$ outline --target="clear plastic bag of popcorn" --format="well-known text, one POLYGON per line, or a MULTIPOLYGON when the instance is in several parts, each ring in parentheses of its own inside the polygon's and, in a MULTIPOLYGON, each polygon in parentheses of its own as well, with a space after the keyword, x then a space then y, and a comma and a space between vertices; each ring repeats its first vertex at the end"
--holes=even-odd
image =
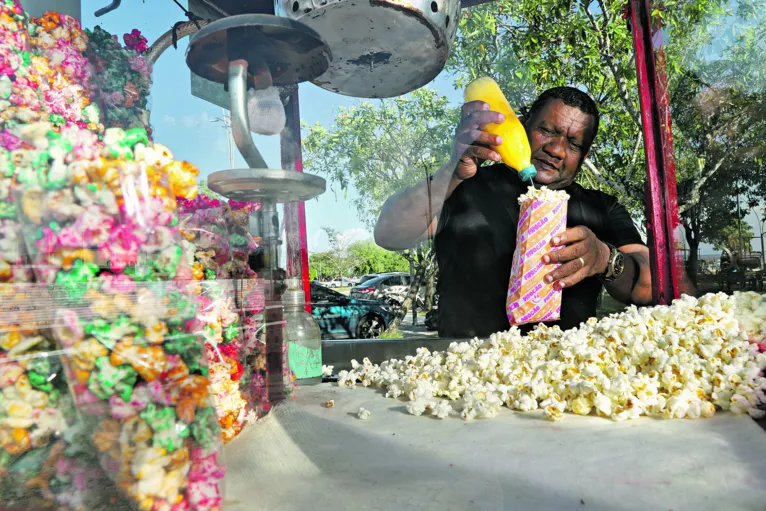
POLYGON ((257 415, 249 406, 245 397, 249 391, 250 378, 246 369, 247 351, 243 343, 244 331, 241 321, 242 317, 236 303, 235 294, 237 281, 231 279, 229 274, 231 257, 230 241, 222 205, 219 201, 200 195, 192 200, 179 199, 180 228, 188 264, 192 266, 192 277, 199 282, 198 290, 199 310, 195 319, 195 328, 204 340, 210 364, 211 392, 214 398, 224 442, 228 442, 238 435, 247 423, 255 420, 257 415))
POLYGON ((25 240, 35 262, 35 272, 49 287, 56 312, 53 328, 54 339, 65 352, 63 362, 76 408, 97 452, 101 467, 128 500, 141 509, 152 509, 182 503, 192 509, 219 509, 222 502, 219 486, 224 470, 218 461, 221 439, 217 414, 210 395, 205 342, 196 326, 198 286, 185 259, 174 197, 192 192, 187 183, 196 170, 176 161, 164 146, 149 144, 144 130, 107 130, 103 141, 93 144, 82 131, 64 129, 61 134, 37 131, 33 146, 47 155, 33 179, 19 181, 18 195, 25 240))
POLYGON ((84 433, 83 425, 74 405, 64 373, 62 355, 48 339, 41 335, 40 325, 50 322, 50 314, 44 314, 45 288, 3 284, 4 308, 11 302, 17 310, 13 315, 4 310, 0 312, 0 334, 3 344, 0 354, 0 509, 53 509, 65 511, 79 511, 117 505, 117 509, 130 509, 120 499, 115 485, 106 477, 92 444, 84 433), (15 292, 9 293, 9 287, 16 287, 15 292))
POLYGON ((148 49, 148 40, 136 29, 123 35, 121 44, 117 38, 97 26, 91 30, 86 30, 87 38, 87 49, 84 53, 93 69, 91 89, 93 101, 98 104, 102 113, 103 123, 108 127, 115 127, 127 130, 135 128, 143 128, 151 139, 149 98, 152 81, 152 62, 146 53, 148 49))
POLYGON ((516 244, 506 304, 508 317, 511 325, 517 325, 558 320, 560 318, 562 290, 545 281, 544 278, 553 268, 543 262, 542 257, 552 250, 550 240, 566 231, 567 207, 568 195, 562 191, 552 191, 545 188, 537 189, 530 187, 527 193, 519 198, 520 210, 516 244))
MULTIPOLYGON (((270 268, 266 268, 263 248, 259 245, 259 241, 250 234, 250 219, 252 214, 260 208, 260 203, 239 203, 232 201, 228 203, 225 217, 230 235, 232 252, 231 273, 236 282, 236 290, 237 304, 242 318, 243 332, 242 342, 246 355, 245 394, 251 408, 259 416, 265 415, 271 408, 269 393, 269 381, 278 397, 289 397, 296 386, 288 365, 286 343, 272 346, 272 368, 269 372, 266 320, 267 310, 267 286, 271 285, 270 268), (281 381, 281 388, 276 390, 274 382, 281 381), (279 360, 279 364, 274 364, 274 359, 279 360)), ((277 313, 277 322, 281 322, 281 310, 277 304, 270 311, 277 313)))

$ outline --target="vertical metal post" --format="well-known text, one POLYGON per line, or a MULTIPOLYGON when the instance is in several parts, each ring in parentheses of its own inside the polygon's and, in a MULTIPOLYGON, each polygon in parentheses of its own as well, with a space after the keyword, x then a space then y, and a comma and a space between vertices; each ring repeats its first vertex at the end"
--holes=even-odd
POLYGON ((629 23, 633 33, 642 124, 648 172, 646 206, 647 227, 652 269, 653 296, 655 303, 665 304, 679 297, 683 280, 681 229, 678 213, 675 168, 672 140, 672 131, 664 54, 662 47, 662 33, 659 27, 652 27, 649 0, 629 0, 629 23))
MULTIPOLYGON (((309 272, 305 203, 299 202, 284 205, 284 221, 287 259, 286 268, 288 277, 296 277, 301 279, 305 296, 306 312, 311 313, 310 279, 309 272)), ((287 98, 285 109, 286 119, 286 125, 280 136, 281 158, 282 168, 303 172, 301 141, 299 99, 298 89, 297 85, 287 98)))
MULTIPOLYGON (((267 383, 269 402, 275 404, 285 399, 285 387, 283 371, 283 353, 281 287, 276 281, 279 249, 279 225, 276 207, 274 203, 264 201, 257 216, 258 224, 267 258, 268 277, 265 295, 266 307, 264 315, 265 321, 267 383)), ((229 62, 229 90, 231 109, 232 134, 236 145, 244 159, 251 168, 266 168, 266 164, 252 140, 249 128, 249 121, 246 106, 246 95, 248 87, 248 70, 250 66, 244 55, 247 47, 246 29, 239 28, 228 31, 227 46, 229 62)), ((266 77, 270 83, 271 78, 267 67, 261 62, 257 68, 261 72, 257 76, 261 78, 266 77)))

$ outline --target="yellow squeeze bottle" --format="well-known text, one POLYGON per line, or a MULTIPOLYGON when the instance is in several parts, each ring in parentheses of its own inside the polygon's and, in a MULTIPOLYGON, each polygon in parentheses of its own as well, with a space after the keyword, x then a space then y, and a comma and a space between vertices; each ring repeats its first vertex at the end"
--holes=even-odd
POLYGON ((499 146, 492 146, 493 150, 499 154, 505 164, 518 171, 523 181, 530 181, 537 175, 537 170, 531 163, 531 151, 529 141, 524 127, 521 123, 496 82, 490 77, 481 77, 470 83, 466 89, 464 95, 465 102, 480 101, 487 103, 490 110, 505 115, 505 120, 499 124, 492 123, 486 126, 483 131, 502 137, 503 141, 499 146))

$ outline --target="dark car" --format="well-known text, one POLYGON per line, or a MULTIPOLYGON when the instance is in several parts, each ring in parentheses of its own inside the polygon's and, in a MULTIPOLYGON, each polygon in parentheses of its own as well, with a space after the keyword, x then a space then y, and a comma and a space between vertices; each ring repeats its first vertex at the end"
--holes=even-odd
POLYGON ((362 339, 371 339, 378 338, 388 326, 393 318, 393 314, 387 306, 375 301, 360 299, 354 299, 320 285, 311 283, 312 315, 319 325, 323 339, 357 338, 362 339))

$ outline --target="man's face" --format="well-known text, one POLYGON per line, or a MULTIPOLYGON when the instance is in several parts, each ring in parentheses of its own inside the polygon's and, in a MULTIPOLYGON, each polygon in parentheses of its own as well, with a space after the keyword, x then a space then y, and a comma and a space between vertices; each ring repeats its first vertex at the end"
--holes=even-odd
POLYGON ((532 150, 532 163, 538 171, 535 182, 553 189, 562 189, 572 184, 587 153, 587 144, 591 141, 594 120, 591 116, 574 107, 569 106, 560 100, 554 100, 545 105, 534 117, 527 120, 525 126, 532 150))

